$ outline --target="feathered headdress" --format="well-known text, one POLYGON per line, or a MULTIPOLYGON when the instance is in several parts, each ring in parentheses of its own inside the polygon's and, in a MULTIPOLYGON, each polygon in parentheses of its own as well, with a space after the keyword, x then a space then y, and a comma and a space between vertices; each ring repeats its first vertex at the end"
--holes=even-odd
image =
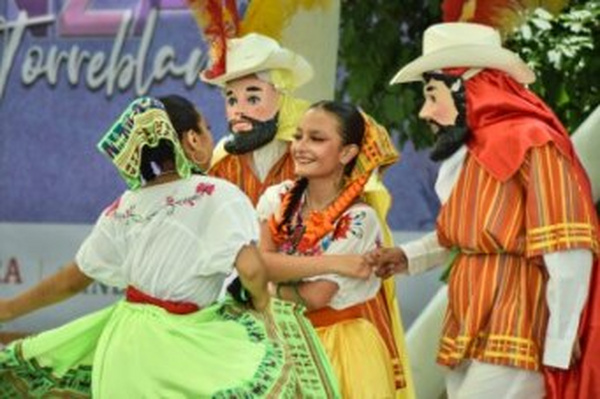
POLYGON ((522 24, 528 13, 538 8, 542 8, 554 14, 558 13, 568 4, 568 0, 444 0, 442 4, 443 22, 473 22, 491 26, 499 30, 505 37, 511 33, 515 28, 522 24))
POLYGON ((317 7, 327 7, 331 0, 251 0, 246 10, 243 20, 240 19, 238 8, 235 0, 188 0, 189 6, 209 48, 210 66, 202 73, 206 78, 212 79, 222 74, 227 70, 226 65, 227 39, 240 37, 250 33, 258 33, 280 41, 283 31, 288 25, 295 14, 301 9, 308 10, 317 7))
POLYGON ((204 72, 207 77, 212 78, 224 73, 226 69, 225 61, 226 59, 226 42, 227 38, 236 37, 239 32, 239 16, 235 0, 189 0, 189 6, 198 24, 204 35, 204 38, 208 45, 211 63, 211 67, 204 72))

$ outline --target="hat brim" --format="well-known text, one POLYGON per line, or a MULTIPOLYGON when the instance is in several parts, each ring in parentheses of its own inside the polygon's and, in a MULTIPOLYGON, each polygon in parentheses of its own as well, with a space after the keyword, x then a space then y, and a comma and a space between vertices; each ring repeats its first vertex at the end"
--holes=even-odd
POLYGON ((200 74, 200 79, 209 84, 224 87, 227 82, 260 72, 276 69, 280 69, 289 70, 292 74, 294 81, 294 89, 298 88, 312 79, 314 73, 311 65, 302 57, 286 49, 281 49, 273 52, 263 59, 248 65, 227 65, 227 72, 212 79, 207 78, 204 73, 200 74))
POLYGON ((519 82, 524 84, 533 83, 535 80, 535 73, 522 61, 518 55, 504 48, 492 48, 488 46, 478 45, 466 45, 450 47, 421 56, 405 66, 391 79, 390 84, 391 85, 422 80, 423 73, 437 70, 445 68, 460 67, 471 67, 497 69, 505 72, 519 82))

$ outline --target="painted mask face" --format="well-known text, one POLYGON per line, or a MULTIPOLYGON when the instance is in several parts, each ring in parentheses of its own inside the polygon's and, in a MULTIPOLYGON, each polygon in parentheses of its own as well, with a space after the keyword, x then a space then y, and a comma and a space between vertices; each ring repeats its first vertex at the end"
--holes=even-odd
POLYGON ((345 165, 349 160, 347 154, 348 146, 344 146, 339 131, 339 124, 335 116, 321 109, 309 109, 300 122, 291 145, 291 151, 295 166, 295 172, 299 177, 314 178, 322 178, 332 176, 341 178, 345 165))
POLYGON ((273 85, 258 78, 254 74, 227 83, 225 90, 226 113, 229 127, 229 135, 225 144, 225 148, 229 153, 242 154, 255 150, 270 142, 276 136, 279 105, 279 94, 273 85))
POLYGON ((446 80, 439 79, 435 77, 430 77, 425 83, 423 91, 425 100, 423 105, 419 113, 419 117, 427 122, 431 128, 436 138, 430 157, 433 161, 442 161, 448 158, 462 146, 467 140, 469 133, 466 123, 466 116, 464 100, 464 82, 459 78, 443 78, 446 80), (461 104, 457 104, 455 100, 457 98, 463 99, 461 104))

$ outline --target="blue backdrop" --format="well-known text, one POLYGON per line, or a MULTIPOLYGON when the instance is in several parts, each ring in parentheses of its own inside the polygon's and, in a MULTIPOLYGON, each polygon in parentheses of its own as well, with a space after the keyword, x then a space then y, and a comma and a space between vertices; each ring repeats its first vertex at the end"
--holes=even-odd
MULTIPOLYGON (((110 164, 96 151, 95 144, 129 102, 136 96, 177 93, 192 99, 206 115, 217 139, 225 128, 222 96, 219 91, 198 81, 197 73, 205 64, 205 50, 196 25, 188 11, 185 0, 69 0, 5 0, 0 3, 0 55, 0 222, 92 224, 97 214, 125 188, 110 164)), ((431 228, 438 206, 432 187, 436 170, 423 153, 415 152, 410 144, 404 148, 402 161, 391 168, 386 178, 395 200, 389 223, 397 230, 423 230, 431 228)))

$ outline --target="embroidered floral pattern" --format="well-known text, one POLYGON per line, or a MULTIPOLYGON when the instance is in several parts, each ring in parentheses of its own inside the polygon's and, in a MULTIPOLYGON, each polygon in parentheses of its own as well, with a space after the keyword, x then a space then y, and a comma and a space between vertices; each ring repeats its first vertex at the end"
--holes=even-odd
POLYGON ((120 204, 121 198, 122 197, 119 197, 110 205, 105 209, 105 216, 109 217, 113 215, 117 210, 120 204))
MULTIPOLYGON (((310 249, 321 239, 334 229, 334 224, 338 217, 355 201, 359 198, 368 179, 369 174, 365 174, 352 181, 348 182, 346 186, 342 192, 332 204, 322 211, 312 211, 305 222, 305 229, 302 237, 297 246, 300 252, 304 252, 310 249)), ((277 219, 275 214, 269 220, 269 225, 274 243, 280 244, 287 239, 290 234, 290 226, 279 226, 281 221, 277 219)), ((284 210, 291 206, 292 190, 289 190, 282 200, 281 209, 284 210)))
POLYGON ((206 183, 200 182, 196 187, 196 193, 199 194, 203 194, 212 195, 215 189, 215 185, 213 184, 206 183))
MULTIPOLYGON (((363 238, 365 230, 365 221, 367 214, 365 210, 357 210, 344 213, 335 224, 334 230, 310 247, 301 247, 300 244, 306 227, 303 223, 299 211, 295 216, 295 226, 290 232, 288 239, 284 240, 279 246, 279 251, 288 254, 299 254, 305 256, 310 256, 321 255, 325 253, 333 242, 354 237, 358 239, 363 238)), ((376 245, 381 246, 381 239, 379 236, 376 245)))
POLYGON ((348 212, 343 215, 337 222, 334 230, 332 239, 335 241, 341 239, 346 239, 350 235, 360 239, 364 234, 364 224, 366 216, 366 212, 361 210, 361 211, 348 212))
POLYGON ((120 198, 106 209, 105 216, 124 221, 126 225, 133 223, 142 223, 150 220, 165 209, 167 214, 168 215, 172 215, 178 207, 192 207, 196 206, 198 200, 205 196, 210 196, 214 193, 216 186, 213 184, 201 182, 196 186, 194 194, 183 198, 176 198, 172 196, 167 196, 163 207, 160 207, 156 210, 146 215, 141 215, 135 212, 135 205, 132 205, 126 209, 119 212, 118 209, 120 202, 120 198))

